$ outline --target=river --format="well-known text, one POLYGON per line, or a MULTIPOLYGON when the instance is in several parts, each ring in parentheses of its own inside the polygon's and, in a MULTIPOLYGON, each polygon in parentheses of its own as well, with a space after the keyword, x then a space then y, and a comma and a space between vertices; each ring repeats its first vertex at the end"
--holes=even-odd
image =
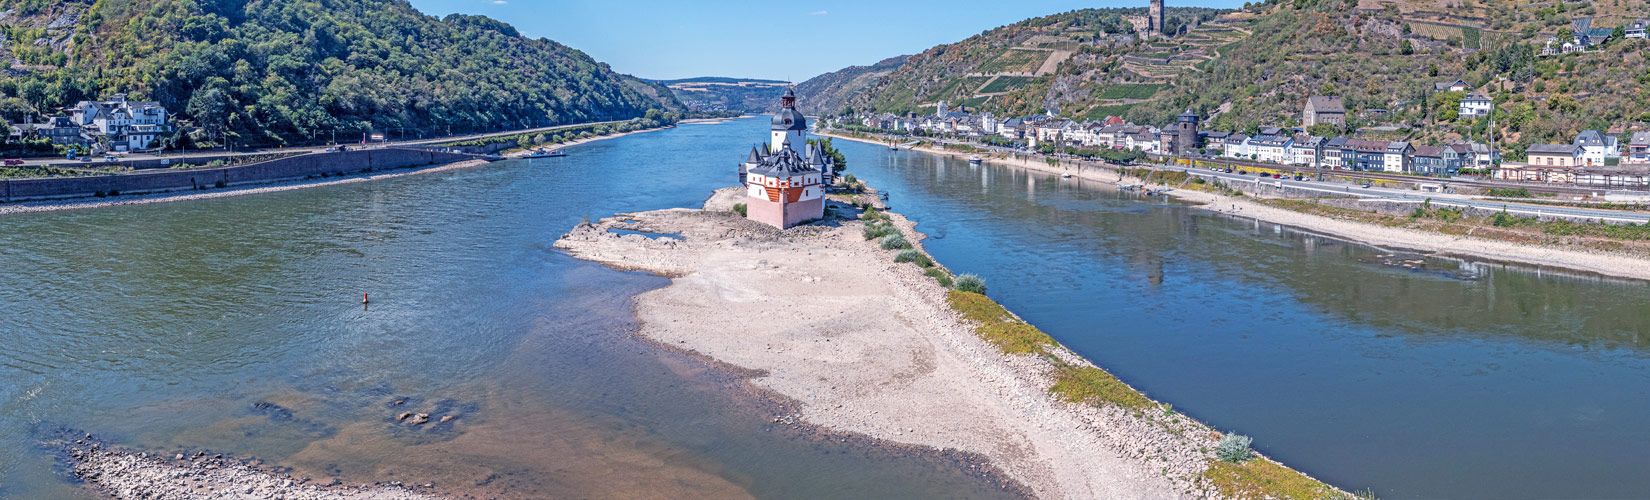
POLYGON ((735 162, 767 133, 764 119, 719 125, 690 125, 574 146, 566 158, 518 161, 376 181, 210 200, 14 215, 0 221, 0 498, 92 498, 58 471, 52 455, 36 444, 60 428, 84 430, 118 445, 166 453, 198 449, 251 458, 317 481, 425 483, 479 497, 547 498, 1004 498, 1002 489, 952 463, 915 452, 868 446, 772 423, 779 406, 751 395, 738 378, 686 355, 633 338, 632 296, 666 284, 665 278, 610 269, 562 255, 550 245, 574 224, 619 212, 699 205, 713 190, 736 182, 735 162), (402 410, 457 416, 453 422, 412 427, 393 419, 402 410))
MULTIPOLYGON (((88 498, 35 443, 58 428, 84 429, 119 445, 159 451, 201 449, 257 458, 303 477, 420 483, 476 494, 517 497, 1000 498, 997 487, 926 454, 846 443, 771 423, 777 406, 747 392, 737 377, 683 354, 634 339, 630 297, 666 283, 662 277, 616 271, 561 255, 550 244, 575 223, 620 212, 698 205, 712 189, 734 183, 734 163, 767 134, 765 117, 627 136, 569 148, 571 156, 252 196, 0 217, 0 498, 88 498), (459 416, 455 422, 414 429, 393 420, 402 408, 459 416)), ((1067 345, 1154 397, 1219 428, 1252 435, 1261 451, 1344 488, 1371 488, 1383 498, 1641 497, 1650 487, 1650 358, 1646 354, 1650 315, 1644 284, 1548 270, 1429 258, 1423 271, 1403 267, 1406 256, 1240 218, 1212 215, 1163 199, 1143 200, 1099 184, 840 141, 856 175, 892 193, 892 207, 919 222, 929 251, 953 270, 983 275, 996 298, 1067 345)))
POLYGON ((993 297, 1064 344, 1153 397, 1218 428, 1251 435, 1260 451, 1345 489, 1372 490, 1382 498, 1643 498, 1650 486, 1650 302, 1645 283, 1493 263, 1430 259, 1370 247, 1238 217, 1216 215, 1160 198, 1144 199, 1100 183, 998 166, 971 166, 962 161, 837 139, 855 175, 891 193, 892 209, 918 222, 928 251, 954 271, 985 276, 993 297))

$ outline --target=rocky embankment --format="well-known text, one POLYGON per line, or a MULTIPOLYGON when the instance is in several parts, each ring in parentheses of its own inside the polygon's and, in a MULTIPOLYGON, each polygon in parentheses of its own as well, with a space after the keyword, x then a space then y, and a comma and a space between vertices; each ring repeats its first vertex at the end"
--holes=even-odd
POLYGON ((70 473, 93 489, 116 500, 438 500, 442 497, 419 493, 408 487, 394 484, 349 486, 338 484, 336 480, 324 485, 308 484, 282 474, 260 470, 251 463, 201 451, 164 456, 109 448, 88 436, 60 444, 70 473))
MULTIPOLYGON (((673 277, 671 285, 638 296, 636 306, 641 336, 758 373, 750 383, 796 401, 803 421, 836 431, 857 433, 892 442, 979 455, 1039 498, 1187 498, 1213 496, 1199 476, 1207 467, 1217 434, 1194 420, 1156 407, 1146 411, 1064 402, 1050 393, 1057 362, 1087 365, 1086 361, 1058 346, 1047 355, 1007 354, 980 338, 947 302, 947 291, 918 266, 893 262, 896 253, 862 237, 857 208, 833 202, 826 221, 782 231, 744 219, 730 210, 742 191, 719 190, 702 210, 675 209, 625 214, 577 226, 555 245, 577 257, 673 277), (617 229, 655 234, 615 233, 617 229)), ((920 250, 920 234, 905 218, 890 213, 894 225, 920 250)))

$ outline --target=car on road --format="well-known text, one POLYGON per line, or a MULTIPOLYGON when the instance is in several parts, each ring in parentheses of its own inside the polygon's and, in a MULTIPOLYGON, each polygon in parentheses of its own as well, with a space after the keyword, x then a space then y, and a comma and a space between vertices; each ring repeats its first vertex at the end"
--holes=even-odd
POLYGON ((1272 174, 1264 172, 1260 173, 1259 172, 1259 176, 1264 178, 1268 178, 1272 177, 1272 174))
POLYGON ((24 161, 20 159, 6 159, 2 161, 4 165, 9 166, 21 165, 24 164, 24 161))
POLYGON ((105 155, 103 159, 107 162, 118 162, 118 158, 116 156, 112 155, 105 155))
POLYGON ((1371 183, 1366 182, 1362 184, 1363 189, 1364 188, 1369 188, 1371 187, 1371 183))
POLYGON ((89 156, 81 156, 83 157, 79 157, 79 161, 84 162, 91 162, 92 158, 89 156))
POLYGON ((1236 173, 1239 175, 1247 175, 1247 172, 1243 170, 1238 170, 1236 173))
POLYGON ((1232 173, 1235 171, 1231 168, 1227 168, 1223 170, 1226 173, 1232 173))
POLYGON ((335 147, 327 147, 329 148, 325 148, 325 152, 335 152, 339 150, 335 147))

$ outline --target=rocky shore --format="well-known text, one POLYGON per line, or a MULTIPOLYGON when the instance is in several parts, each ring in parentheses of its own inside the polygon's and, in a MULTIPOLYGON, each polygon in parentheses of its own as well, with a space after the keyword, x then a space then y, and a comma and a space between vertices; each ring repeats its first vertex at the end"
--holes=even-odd
MULTIPOLYGON (((1250 198, 1226 196, 1209 192, 1174 189, 1168 196, 1200 204, 1209 211, 1295 227, 1338 238, 1391 249, 1424 254, 1481 259, 1543 267, 1560 268, 1633 279, 1650 280, 1650 261, 1637 256, 1540 244, 1526 244, 1403 228, 1398 228, 1338 219, 1288 210, 1253 202, 1250 198)), ((987 158, 985 162, 1024 170, 1071 176, 1114 185, 1121 180, 1115 173, 1051 166, 1040 161, 1011 161, 999 158, 987 158)), ((914 148, 928 154, 961 158, 966 154, 927 147, 914 148)), ((873 141, 833 134, 821 134, 848 140, 877 144, 873 141)), ((1158 188, 1174 186, 1151 186, 1158 188)))
POLYGON ((333 480, 330 484, 318 485, 277 473, 264 471, 247 462, 201 451, 164 456, 109 448, 89 435, 59 444, 70 473, 96 491, 116 500, 436 500, 442 497, 419 493, 411 487, 396 484, 384 485, 342 485, 333 480))
MULTIPOLYGON (((981 456, 1038 498, 1205 498, 1222 496, 1203 477, 1220 434, 1200 423, 1156 405, 1145 410, 1064 401, 1051 394, 1057 364, 1092 366, 1064 347, 1055 346, 1046 354, 1006 354, 974 333, 974 327, 947 304, 948 291, 917 266, 893 262, 896 253, 863 238, 855 206, 832 202, 825 221, 782 231, 744 219, 731 211, 743 190, 720 190, 700 209, 675 209, 625 214, 577 226, 554 245, 572 255, 620 268, 649 271, 674 278, 669 286, 636 297, 641 336, 756 373, 749 383, 796 401, 803 421, 835 431, 861 434, 887 442, 954 450, 981 456)), ((920 251, 922 235, 903 216, 889 214, 894 225, 920 251)))

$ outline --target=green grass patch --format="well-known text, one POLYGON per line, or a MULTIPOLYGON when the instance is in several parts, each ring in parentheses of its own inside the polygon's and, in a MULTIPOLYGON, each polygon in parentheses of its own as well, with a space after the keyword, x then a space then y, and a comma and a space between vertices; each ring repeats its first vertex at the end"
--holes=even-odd
POLYGON ((1129 409, 1140 409, 1153 405, 1152 401, 1108 372, 1092 366, 1061 365, 1057 370, 1055 383, 1049 391, 1066 402, 1095 404, 1110 403, 1129 409))
POLYGON ((924 271, 925 276, 933 278, 943 287, 949 288, 953 285, 953 280, 950 274, 944 270, 938 267, 931 267, 924 271))
POLYGON ((1103 99, 1147 99, 1168 86, 1160 84, 1117 84, 1109 87, 1099 94, 1098 98, 1103 99))
POLYGON ((1038 79, 1031 77, 1011 77, 1005 76, 998 78, 985 87, 979 90, 980 93, 991 93, 1004 92, 1020 88, 1030 84, 1038 79))
POLYGON ((1463 39, 1463 47, 1471 49, 1477 49, 1481 48, 1481 29, 1470 27, 1461 28, 1463 39))
POLYGON ((1100 120, 1110 116, 1122 116, 1137 104, 1123 104, 1121 105, 1099 106, 1091 108, 1083 113, 1082 117, 1088 120, 1100 120))
POLYGON ((1202 474, 1224 498, 1270 498, 1284 500, 1315 500, 1335 496, 1340 494, 1326 484, 1272 461, 1261 458, 1257 458, 1238 463, 1210 460, 1208 469, 1202 474))
POLYGON ((1527 188, 1508 189, 1502 188, 1493 188, 1488 190, 1488 195, 1494 197, 1525 198, 1533 197, 1527 188))
POLYGON ((1015 50, 1011 49, 981 64, 976 68, 976 72, 985 73, 1016 72, 1032 72, 1037 70, 1050 54, 1045 51, 1023 50, 1015 50))
POLYGON ((983 339, 995 345, 1005 353, 1044 353, 1046 347, 1055 345, 1054 340, 1044 332, 1016 318, 996 302, 981 294, 963 291, 953 290, 948 295, 948 303, 966 319, 978 323, 975 332, 983 339))

